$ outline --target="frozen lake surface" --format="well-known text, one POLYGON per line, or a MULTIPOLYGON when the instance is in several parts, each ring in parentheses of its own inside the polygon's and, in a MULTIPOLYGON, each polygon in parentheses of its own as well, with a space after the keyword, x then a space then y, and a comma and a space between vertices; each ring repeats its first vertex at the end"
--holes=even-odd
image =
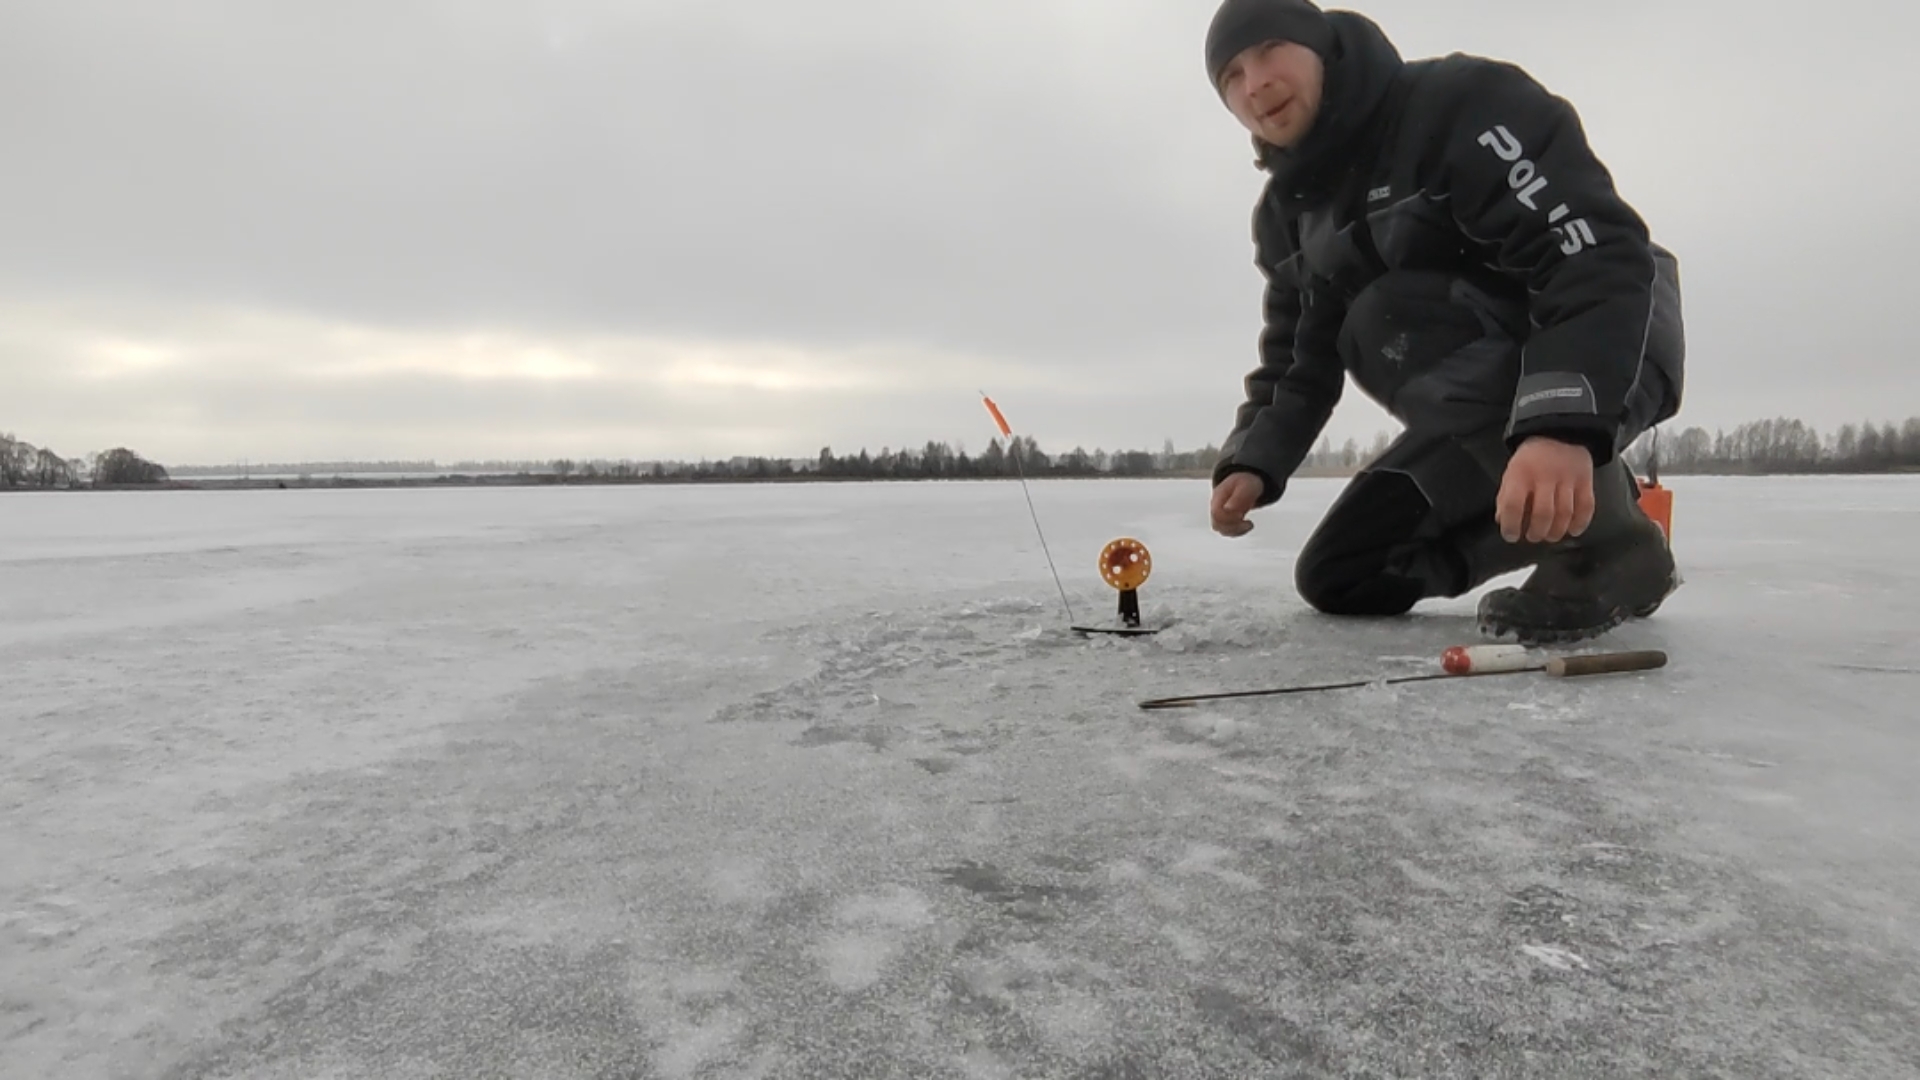
POLYGON ((1472 597, 1383 622, 1334 621, 1305 611, 1291 590, 1291 555, 1338 485, 1303 480, 1239 542, 1207 532, 1202 481, 1036 482, 1032 493, 1077 616, 1111 619, 1116 599, 1093 568, 1103 543, 1130 534, 1153 550, 1144 612, 1181 621, 1158 639, 1084 639, 1072 634, 1016 483, 12 495, 0 503, 0 1073, 6 1080, 863 1077, 1920 1077, 1920 567, 1920 478, 1674 478, 1676 546, 1687 582, 1659 615, 1602 639, 1604 647, 1667 649, 1666 670, 1577 681, 1518 675, 1142 712, 1141 697, 1434 671, 1445 646, 1473 641, 1472 597))

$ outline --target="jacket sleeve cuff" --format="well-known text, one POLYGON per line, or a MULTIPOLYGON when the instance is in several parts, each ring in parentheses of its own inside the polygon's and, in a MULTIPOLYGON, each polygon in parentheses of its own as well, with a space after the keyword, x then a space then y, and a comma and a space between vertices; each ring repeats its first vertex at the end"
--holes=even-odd
POLYGON ((1591 382, 1578 372, 1540 372, 1525 375, 1520 380, 1516 391, 1507 432, 1508 446, 1515 449, 1528 438, 1542 436, 1587 447, 1596 466, 1605 464, 1614 457, 1618 423, 1601 413, 1591 382))
POLYGON ((1224 459, 1214 467, 1211 484, 1216 487, 1229 475, 1239 472, 1253 473, 1263 481, 1263 492, 1255 504, 1255 508, 1265 507, 1278 501, 1283 493, 1283 485, 1277 482, 1268 471, 1252 466, 1224 459))

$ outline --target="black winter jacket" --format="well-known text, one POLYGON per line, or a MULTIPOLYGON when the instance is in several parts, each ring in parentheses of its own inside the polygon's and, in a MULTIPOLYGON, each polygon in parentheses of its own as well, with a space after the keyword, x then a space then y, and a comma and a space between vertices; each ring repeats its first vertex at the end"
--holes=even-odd
POLYGON ((1234 470, 1254 470, 1267 481, 1262 504, 1275 501, 1324 428, 1350 374, 1359 388, 1412 430, 1465 434, 1503 425, 1508 445, 1542 433, 1588 446, 1599 465, 1679 408, 1684 351, 1675 260, 1650 240, 1648 228, 1616 192, 1609 172, 1590 149, 1574 109, 1511 64, 1462 55, 1405 63, 1374 23, 1350 12, 1329 12, 1341 44, 1329 70, 1319 117, 1304 142, 1289 152, 1259 146, 1271 176, 1253 219, 1256 260, 1266 277, 1260 356, 1213 474, 1216 483, 1234 470))

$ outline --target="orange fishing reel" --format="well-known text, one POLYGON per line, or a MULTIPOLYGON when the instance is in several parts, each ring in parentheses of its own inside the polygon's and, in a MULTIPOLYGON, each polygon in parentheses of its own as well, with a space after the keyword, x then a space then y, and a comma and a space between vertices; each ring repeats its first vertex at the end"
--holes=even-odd
POLYGON ((1152 566, 1151 555, 1143 543, 1131 537, 1122 537, 1109 542, 1100 553, 1098 565, 1102 578, 1119 593, 1119 616, 1128 627, 1139 627, 1141 622, 1137 590, 1150 578, 1152 566))

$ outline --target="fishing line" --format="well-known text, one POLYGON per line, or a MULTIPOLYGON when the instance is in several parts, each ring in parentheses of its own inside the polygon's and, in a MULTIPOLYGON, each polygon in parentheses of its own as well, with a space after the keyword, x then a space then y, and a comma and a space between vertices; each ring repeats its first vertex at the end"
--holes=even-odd
POLYGON ((1067 614, 1069 624, 1074 621, 1073 613, 1041 526, 1024 473, 1013 431, 999 408, 985 392, 981 391, 982 400, 1002 434, 1009 438, 1009 455, 1013 460, 1020 483, 1052 576, 1067 614))

